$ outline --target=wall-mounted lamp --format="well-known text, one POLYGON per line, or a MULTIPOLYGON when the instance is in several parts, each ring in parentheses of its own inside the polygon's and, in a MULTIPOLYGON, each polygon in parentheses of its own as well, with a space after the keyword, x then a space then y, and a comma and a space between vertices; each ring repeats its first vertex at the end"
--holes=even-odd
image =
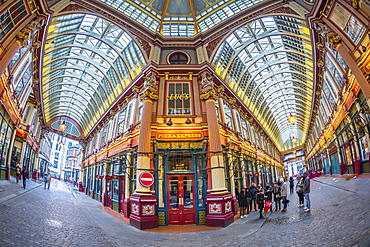
POLYGON ((171 121, 171 117, 166 123, 167 126, 172 126, 173 124, 172 119, 171 121))
POLYGON ((191 119, 187 118, 185 122, 187 124, 191 124, 192 123, 191 119))

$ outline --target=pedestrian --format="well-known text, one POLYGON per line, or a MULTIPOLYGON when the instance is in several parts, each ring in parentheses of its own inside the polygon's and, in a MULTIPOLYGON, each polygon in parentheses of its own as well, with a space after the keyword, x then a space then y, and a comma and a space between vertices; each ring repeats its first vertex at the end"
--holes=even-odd
POLYGON ((281 197, 281 200, 283 204, 283 208, 282 212, 286 212, 287 210, 287 186, 285 182, 284 178, 282 178, 280 179, 281 187, 280 185, 281 189, 280 193, 281 197))
POLYGON ((293 194, 294 188, 294 181, 293 177, 290 177, 289 184, 290 182, 290 194, 293 194))
POLYGON ((50 188, 51 180, 51 176, 48 176, 47 180, 48 188, 49 190, 50 188))
POLYGON ((256 196, 258 192, 257 188, 255 183, 251 183, 250 192, 252 196, 252 199, 251 204, 254 205, 254 210, 257 211, 256 202, 256 196))
POLYGON ((46 188, 46 186, 48 178, 48 174, 45 174, 44 178, 43 176, 44 188, 45 190, 46 188))
POLYGON ((22 172, 23 187, 25 190, 26 186, 26 180, 28 175, 28 171, 26 167, 23 167, 22 172))
POLYGON ((250 189, 248 186, 246 189, 245 195, 246 193, 246 215, 248 215, 252 210, 252 195, 250 191, 250 189))
MULTIPOLYGON (((264 192, 265 190, 266 200, 267 201, 271 201, 272 203, 273 187, 268 183, 266 183, 266 186, 264 192)), ((271 204, 270 211, 271 212, 273 212, 272 207, 272 206, 271 204)))
POLYGON ((297 176, 297 179, 296 192, 299 198, 299 203, 298 207, 302 207, 304 206, 304 202, 303 187, 303 181, 301 177, 302 176, 297 176))
POLYGON ((246 197, 245 190, 246 189, 242 188, 240 194, 239 192, 238 197, 237 199, 239 204, 240 218, 242 218, 248 215, 245 215, 246 203, 246 197))
POLYGON ((16 184, 18 184, 21 174, 21 169, 19 164, 17 164, 16 169, 16 184))
POLYGON ((303 175, 303 192, 304 198, 306 202, 305 212, 310 212, 310 199, 309 195, 310 191, 310 178, 309 178, 307 173, 305 172, 303 175))
POLYGON ((280 187, 276 182, 274 185, 273 191, 274 197, 275 207, 275 211, 281 210, 281 202, 280 187))
POLYGON ((263 214, 264 205, 265 197, 264 190, 262 189, 260 189, 259 194, 258 192, 256 199, 257 197, 257 202, 259 211, 260 213, 260 217, 258 218, 263 219, 264 219, 263 214))

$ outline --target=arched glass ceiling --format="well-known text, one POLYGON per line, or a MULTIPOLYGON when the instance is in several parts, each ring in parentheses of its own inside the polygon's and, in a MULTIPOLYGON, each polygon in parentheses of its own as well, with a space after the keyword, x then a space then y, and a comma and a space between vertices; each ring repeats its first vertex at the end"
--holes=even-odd
POLYGON ((54 18, 49 28, 45 49, 42 93, 44 105, 46 123, 53 119, 69 118, 78 123, 86 135, 110 105, 141 70, 145 63, 144 59, 138 47, 125 31, 106 20, 96 16, 84 14, 73 14, 54 18))
POLYGON ((304 142, 305 137, 308 126, 312 101, 313 80, 312 53, 309 31, 302 21, 288 17, 279 16, 261 18, 248 24, 232 33, 220 46, 213 61, 216 70, 244 102, 260 122, 281 149, 292 143, 288 140, 298 137, 299 142, 304 142), (297 116, 298 120, 296 125, 291 125, 287 120, 290 114, 297 116))
POLYGON ((200 32, 204 32, 227 18, 232 16, 254 5, 264 1, 265 0, 179 0, 99 0, 118 10, 127 16, 135 20, 154 32, 158 32, 166 36, 192 36, 200 32))

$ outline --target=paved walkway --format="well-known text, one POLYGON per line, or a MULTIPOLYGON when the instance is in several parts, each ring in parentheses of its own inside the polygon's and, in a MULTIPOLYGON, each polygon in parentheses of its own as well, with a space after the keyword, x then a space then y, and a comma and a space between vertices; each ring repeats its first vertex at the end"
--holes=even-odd
POLYGON ((370 195, 370 179, 351 179, 328 177, 321 177, 313 179, 311 187, 311 200, 312 208, 310 213, 305 213, 302 208, 298 208, 298 196, 294 194, 288 196, 291 201, 287 212, 275 212, 271 214, 264 220, 258 219, 258 213, 253 211, 247 218, 240 219, 228 227, 210 231, 173 233, 170 227, 149 231, 141 231, 128 225, 121 220, 102 210, 101 204, 82 193, 72 189, 69 184, 53 179, 50 190, 44 189, 40 184, 29 181, 26 190, 12 181, 0 181, 0 189, 5 189, 0 194, 0 246, 152 246, 306 246, 370 246, 370 215, 369 211, 370 195))
POLYGON ((26 180, 26 189, 23 189, 23 181, 21 180, 20 179, 17 185, 15 177, 11 177, 11 180, 0 180, 0 203, 2 203, 15 197, 33 190, 34 189, 42 185, 41 184, 40 182, 36 182, 32 180, 26 180))

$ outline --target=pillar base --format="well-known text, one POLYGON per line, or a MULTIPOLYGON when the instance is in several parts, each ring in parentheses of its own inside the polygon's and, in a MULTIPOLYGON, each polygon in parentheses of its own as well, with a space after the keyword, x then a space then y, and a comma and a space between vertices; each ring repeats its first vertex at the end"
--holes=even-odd
POLYGON ((82 183, 81 181, 78 185, 78 186, 80 192, 84 192, 84 188, 82 184, 82 183))
POLYGON ((234 222, 234 220, 232 194, 227 192, 220 194, 209 194, 206 199, 207 209, 206 226, 215 227, 225 227, 229 225, 234 222))
POLYGON ((157 210, 157 201, 154 195, 131 195, 130 200, 131 207, 130 224, 131 225, 141 230, 150 229, 159 227, 159 223, 156 210, 157 210))
POLYGON ((123 202, 122 211, 122 212, 124 215, 124 217, 129 218, 131 213, 131 207, 130 198, 125 198, 123 202))

